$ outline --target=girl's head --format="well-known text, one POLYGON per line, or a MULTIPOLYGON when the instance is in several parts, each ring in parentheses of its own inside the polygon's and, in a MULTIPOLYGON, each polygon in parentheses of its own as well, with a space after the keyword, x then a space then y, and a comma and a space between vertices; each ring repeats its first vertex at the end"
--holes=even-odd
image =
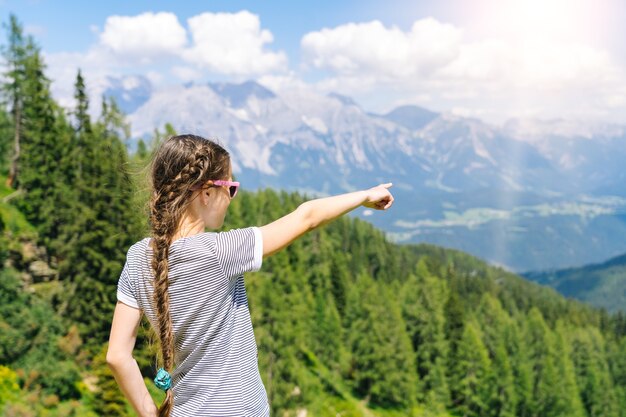
MULTIPOLYGON (((205 227, 218 228, 223 224, 225 214, 231 199, 228 187, 214 185, 212 181, 219 180, 232 180, 232 169, 228 152, 217 143, 195 135, 180 135, 171 137, 164 141, 156 151, 151 162, 151 178, 152 192, 150 202, 150 221, 153 252, 152 267, 155 279, 153 299, 159 327, 158 331, 165 371, 171 372, 174 364, 174 345, 169 307, 168 284, 168 264, 169 248, 184 218, 194 222, 203 222, 205 227)), ((172 391, 168 390, 165 400, 159 409, 159 417, 169 416, 173 401, 172 391)))
POLYGON ((203 220, 206 227, 213 228, 221 227, 230 199, 228 188, 213 186, 212 181, 232 179, 232 171, 229 154, 223 147, 213 141, 192 135, 181 135, 171 137, 162 143, 155 153, 151 162, 151 173, 152 193, 150 205, 150 222, 154 237, 173 237, 184 217, 194 222, 203 220))

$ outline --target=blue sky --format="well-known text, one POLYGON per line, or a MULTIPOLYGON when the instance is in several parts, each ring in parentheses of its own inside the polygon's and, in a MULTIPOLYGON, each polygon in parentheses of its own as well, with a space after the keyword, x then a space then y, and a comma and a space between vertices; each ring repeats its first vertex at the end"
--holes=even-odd
POLYGON ((512 117, 571 118, 623 124, 626 107, 626 60, 625 33, 626 2, 611 0, 495 0, 411 2, 394 0, 384 1, 253 2, 231 1, 120 1, 96 2, 27 0, 0 0, 0 10, 4 23, 13 12, 43 48, 53 83, 53 91, 63 104, 71 104, 71 75, 81 66, 91 90, 96 93, 106 87, 107 77, 146 76, 156 88, 171 83, 254 79, 275 90, 298 88, 324 93, 332 91, 351 96, 367 110, 385 112, 401 104, 412 104, 501 123, 512 117))
POLYGON ((45 31, 38 34, 37 38, 45 49, 50 52, 86 49, 97 37, 89 31, 92 25, 102 26, 109 15, 135 15, 145 12, 171 11, 175 13, 181 21, 206 11, 221 12, 237 12, 241 10, 247 10, 260 16, 264 27, 270 28, 275 36, 275 46, 289 51, 295 55, 299 54, 299 44, 301 36, 305 33, 325 27, 335 26, 351 21, 368 21, 376 19, 388 24, 394 24, 408 29, 415 19, 434 14, 451 17, 454 5, 446 5, 445 1, 423 4, 408 8, 406 1, 391 0, 384 3, 377 1, 345 1, 341 2, 322 0, 311 2, 277 1, 270 2, 220 1, 133 1, 86 2, 80 1, 5 0, 0 2, 3 12, 16 14, 25 25, 41 28, 45 31), (72 21, 72 25, 68 26, 67 21, 72 21))

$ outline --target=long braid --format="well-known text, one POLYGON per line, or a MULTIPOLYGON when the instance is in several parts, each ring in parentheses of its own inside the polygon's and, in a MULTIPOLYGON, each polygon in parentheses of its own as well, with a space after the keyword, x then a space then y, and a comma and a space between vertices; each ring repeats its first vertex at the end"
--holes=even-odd
MULTIPOLYGON (((154 274, 154 285, 153 302, 158 324, 157 334, 159 338, 164 369, 169 373, 173 371, 175 364, 175 347, 172 318, 170 313, 169 282, 168 276, 169 270, 169 249, 180 222, 189 205, 193 188, 204 183, 209 179, 222 178, 227 174, 230 162, 228 152, 218 144, 200 137, 191 135, 173 136, 163 143, 154 156, 152 162, 152 180, 153 190, 150 202, 150 221, 152 232, 153 256, 151 263, 154 274)), ((173 390, 168 389, 164 400, 159 408, 158 417, 169 417, 173 406, 173 390)))
MULTIPOLYGON (((170 230, 166 230, 168 224, 174 224, 174 222, 169 222, 165 221, 161 223, 162 227, 160 231, 154 230, 154 256, 152 260, 152 266, 155 278, 153 298, 159 326, 158 330, 164 369, 170 373, 173 371, 174 359, 174 346, 172 326, 172 321, 170 312, 168 271, 169 267, 168 263, 169 249, 174 231, 170 230)), ((172 391, 167 389, 165 399, 159 409, 159 417, 169 417, 173 404, 172 391)))

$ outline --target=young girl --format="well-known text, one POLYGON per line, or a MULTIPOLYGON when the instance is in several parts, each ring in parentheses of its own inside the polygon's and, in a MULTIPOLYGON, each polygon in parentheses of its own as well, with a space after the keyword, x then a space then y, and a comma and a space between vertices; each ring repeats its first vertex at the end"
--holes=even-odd
POLYGON ((126 263, 120 276, 107 356, 107 361, 122 391, 140 416, 251 416, 269 416, 268 398, 258 370, 257 348, 252 327, 242 273, 260 270, 263 259, 279 251, 304 234, 360 206, 383 210, 390 208, 394 199, 388 190, 390 183, 364 190, 305 202, 292 212, 266 226, 235 229, 225 232, 205 232, 205 228, 216 229, 221 228, 230 200, 236 196, 239 182, 232 182, 232 168, 229 154, 224 148, 209 140, 194 135, 182 135, 168 138, 157 150, 151 163, 152 193, 150 203, 151 236, 133 244, 128 250, 126 263), (154 383, 166 392, 165 400, 158 410, 150 396, 132 352, 142 313, 146 316, 159 337, 163 363, 154 383))

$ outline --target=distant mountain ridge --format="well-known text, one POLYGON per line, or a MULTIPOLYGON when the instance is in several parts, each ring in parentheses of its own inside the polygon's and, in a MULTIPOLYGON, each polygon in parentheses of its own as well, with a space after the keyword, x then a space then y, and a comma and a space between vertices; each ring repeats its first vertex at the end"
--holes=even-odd
POLYGON ((398 242, 427 242, 457 248, 517 271, 564 267, 575 264, 595 262, 626 252, 626 215, 626 173, 622 168, 626 155, 626 130, 617 126, 584 128, 564 122, 513 121, 500 128, 477 120, 432 111, 416 106, 403 106, 381 115, 368 113, 348 97, 333 93, 325 95, 302 89, 275 92, 253 80, 241 84, 221 83, 174 85, 152 91, 149 97, 131 101, 136 107, 129 115, 134 137, 148 136, 158 127, 170 122, 178 132, 193 132, 220 140, 232 152, 234 174, 249 188, 271 187, 320 195, 351 191, 383 182, 393 182, 396 201, 393 214, 377 217, 374 222, 398 242))
POLYGON ((382 117, 392 121, 411 130, 418 130, 422 128, 433 120, 437 118, 439 114, 417 106, 411 105, 405 105, 396 108, 382 117))
POLYGON ((252 81, 248 81, 241 84, 221 83, 210 83, 209 86, 218 94, 226 99, 229 106, 233 108, 239 108, 245 106, 246 102, 251 95, 263 99, 268 99, 276 97, 276 95, 268 89, 252 81))
POLYGON ((551 271, 529 272, 522 275, 528 279, 543 285, 552 287, 565 296, 584 301, 598 307, 606 308, 610 312, 615 312, 619 310, 626 312, 626 253, 602 263, 580 267, 551 271))

